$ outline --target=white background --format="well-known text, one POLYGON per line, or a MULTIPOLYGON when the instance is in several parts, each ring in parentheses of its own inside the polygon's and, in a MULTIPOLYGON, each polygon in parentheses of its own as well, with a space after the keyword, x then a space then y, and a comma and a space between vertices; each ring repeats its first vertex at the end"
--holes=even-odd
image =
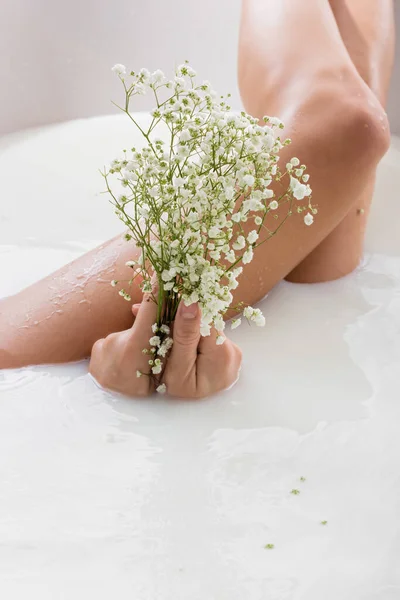
MULTIPOLYGON (((240 0, 152 0, 147 2, 138 0, 71 0, 0 0, 0 71, 1 93, 0 134, 47 123, 114 112, 110 99, 119 99, 120 89, 109 68, 117 61, 126 64, 135 70, 144 66, 170 71, 172 67, 186 59, 190 60, 202 78, 209 79, 221 93, 231 91, 233 108, 241 106, 236 81, 237 41, 239 21, 240 0)), ((396 70, 389 110, 394 131, 400 132, 400 109, 396 110, 400 89, 400 47, 398 47, 396 70)), ((396 2, 397 16, 400 30, 400 5, 396 2)), ((148 108, 143 98, 137 109, 148 108)))

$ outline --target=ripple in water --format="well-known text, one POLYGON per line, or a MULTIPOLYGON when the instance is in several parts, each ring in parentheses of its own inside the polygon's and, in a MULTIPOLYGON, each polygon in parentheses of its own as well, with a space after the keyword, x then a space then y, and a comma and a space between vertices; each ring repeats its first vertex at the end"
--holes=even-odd
POLYGON ((5 391, 9 391, 23 386, 28 385, 34 381, 39 379, 45 376, 45 373, 41 372, 35 372, 30 369, 15 369, 11 370, 0 371, 0 392, 5 391))

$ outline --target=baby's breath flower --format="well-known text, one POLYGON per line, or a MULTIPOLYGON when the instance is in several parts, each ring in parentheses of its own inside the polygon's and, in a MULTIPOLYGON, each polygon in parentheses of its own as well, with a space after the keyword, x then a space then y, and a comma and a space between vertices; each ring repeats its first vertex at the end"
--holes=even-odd
POLYGON ((118 284, 118 280, 115 280, 115 279, 111 281, 111 286, 114 287, 118 284))
POLYGON ((162 343, 159 347, 156 353, 160 356, 165 357, 172 346, 173 344, 173 339, 169 337, 168 337, 164 339, 162 343))
POLYGON ((231 323, 231 328, 232 330, 238 327, 241 323, 241 319, 239 318, 237 319, 233 319, 231 323))
POLYGON ((243 255, 242 260, 243 264, 247 264, 251 262, 253 258, 253 251, 252 247, 251 247, 247 249, 243 255))
POLYGON ((254 230, 253 230, 248 234, 247 239, 247 240, 250 244, 254 244, 257 240, 259 236, 259 234, 254 230))
POLYGON ((137 370, 136 373, 137 378, 140 378, 142 376, 142 372, 139 370, 137 370))
POLYGON ((131 296, 123 289, 122 288, 119 292, 119 295, 125 299, 127 301, 131 301, 131 296))
POLYGON ((162 369, 162 365, 163 367, 161 360, 158 358, 157 357, 154 361, 154 365, 152 368, 152 372, 153 374, 157 374, 161 373, 162 369))
POLYGON ((125 75, 126 73, 126 68, 124 65, 120 64, 116 64, 112 67, 112 71, 117 74, 120 75, 125 75))
POLYGON ((304 221, 307 226, 309 226, 313 224, 314 220, 314 218, 312 214, 311 213, 307 213, 304 217, 304 221))
POLYGON ((244 248, 246 244, 246 243, 245 239, 243 235, 239 235, 236 241, 237 242, 234 242, 232 246, 234 250, 240 250, 244 248))
POLYGON ((253 186, 254 184, 255 179, 253 175, 248 174, 243 177, 243 183, 248 186, 253 186))
POLYGON ((157 392, 161 394, 165 394, 166 392, 166 386, 163 382, 163 384, 160 384, 156 389, 157 392))
MULTIPOLYGON (((189 305, 198 301, 201 311, 200 335, 209 336, 213 326, 218 332, 217 343, 223 343, 224 317, 233 300, 232 291, 238 287, 242 266, 251 262, 258 248, 271 232, 271 225, 261 228, 269 213, 282 207, 282 222, 286 219, 283 210, 287 206, 287 216, 304 213, 304 206, 292 207, 293 201, 308 198, 308 212, 304 219, 305 225, 311 225, 317 212, 310 202, 311 190, 305 166, 295 157, 289 161, 283 174, 278 167, 280 149, 290 144, 290 140, 280 140, 282 122, 277 118, 265 116, 261 122, 244 112, 233 113, 227 100, 216 94, 209 83, 196 84, 195 72, 187 62, 177 68, 173 78, 168 80, 162 71, 142 70, 128 74, 124 65, 116 65, 113 69, 123 81, 125 94, 124 111, 129 114, 137 95, 149 92, 155 96, 150 125, 139 131, 144 135, 143 145, 123 151, 123 155, 113 160, 104 175, 116 212, 128 230, 124 239, 134 240, 141 252, 135 261, 127 261, 126 265, 134 270, 131 283, 139 273, 143 279, 139 285, 143 292, 152 292, 151 272, 157 273, 159 291, 158 296, 157 321, 153 326, 150 349, 146 349, 152 373, 161 373, 162 358, 166 357, 173 343, 169 330, 180 301, 189 305), (279 202, 274 199, 274 181, 284 186, 279 202), (172 134, 167 144, 160 138, 159 124, 172 134), (246 230, 245 222, 254 223, 256 228, 246 230)), ((262 326, 265 320, 260 310, 247 306, 242 315, 250 322, 262 326)), ((239 317, 231 322, 232 330, 242 322, 239 317)), ((123 289, 118 294, 130 300, 129 294, 123 289)), ((156 391, 166 391, 164 383, 156 391)), ((113 280, 111 284, 115 287, 119 281, 113 280)))
POLYGON ((218 335, 216 338, 216 343, 217 345, 221 345, 224 344, 224 343, 226 339, 224 335, 218 335))

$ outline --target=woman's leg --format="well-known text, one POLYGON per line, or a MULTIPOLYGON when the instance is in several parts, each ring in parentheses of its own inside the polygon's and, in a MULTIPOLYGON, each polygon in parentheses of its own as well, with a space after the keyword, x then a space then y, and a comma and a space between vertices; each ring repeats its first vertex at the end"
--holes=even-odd
MULTIPOLYGON (((134 243, 125 241, 122 236, 117 236, 40 281, 30 286, 14 296, 0 300, 0 368, 16 367, 22 365, 78 360, 89 355, 94 342, 110 333, 122 330, 131 326, 133 322, 131 304, 125 301, 110 284, 111 280, 128 280, 132 275, 132 269, 125 266, 126 261, 138 258, 138 250, 134 243)), ((131 291, 132 303, 141 301, 142 293, 136 284, 130 287, 124 286, 131 291)))
MULTIPOLYGON (((395 31, 393 0, 329 0, 343 40, 351 59, 361 76, 385 109, 394 59, 395 31)), ((295 282, 308 282, 323 281, 337 278, 347 274, 356 268, 362 258, 365 232, 375 185, 376 173, 374 170, 366 181, 365 189, 361 192, 349 213, 335 230, 286 278, 295 282)), ((387 125, 383 122, 382 127, 387 125)))
MULTIPOLYGON (((253 260, 245 269, 234 299, 250 304, 257 302, 279 281, 286 276, 333 231, 356 204, 370 172, 374 169, 387 148, 389 142, 383 110, 356 70, 345 48, 328 0, 245 0, 243 4, 239 54, 239 74, 241 91, 245 105, 249 112, 260 118, 265 114, 278 114, 287 124, 285 134, 293 139, 293 144, 282 151, 281 160, 283 164, 296 155, 308 166, 316 204, 319 210, 314 226, 308 228, 296 214, 289 218, 282 231, 257 249, 253 260)), ((0 367, 16 366, 33 362, 52 362, 79 359, 89 354, 92 343, 112 330, 119 330, 128 326, 131 320, 129 307, 109 284, 109 280, 130 277, 124 263, 135 256, 135 248, 118 239, 84 256, 55 274, 2 303, 3 316, 0 320, 0 367), (9 313, 14 315, 10 326, 9 313), (58 302, 61 312, 55 311, 58 302)), ((282 212, 276 222, 271 215, 270 229, 278 227, 286 213, 282 212)), ((137 302, 139 294, 137 289, 132 294, 133 302, 137 302)))

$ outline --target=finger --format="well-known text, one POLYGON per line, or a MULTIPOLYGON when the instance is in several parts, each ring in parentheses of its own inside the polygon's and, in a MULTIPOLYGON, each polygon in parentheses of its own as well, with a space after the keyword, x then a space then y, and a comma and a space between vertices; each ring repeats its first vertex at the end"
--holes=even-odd
POLYGON ((152 330, 152 325, 157 321, 157 305, 156 301, 158 290, 157 279, 153 276, 152 281, 152 292, 148 292, 144 294, 143 299, 137 311, 137 314, 131 330, 133 339, 137 342, 143 345, 143 349, 149 347, 149 340, 154 334, 152 330))
POLYGON ((168 369, 177 373, 181 377, 185 377, 189 374, 196 362, 197 358, 197 354, 200 337, 200 321, 201 317, 200 310, 198 303, 194 303, 187 307, 182 300, 178 308, 174 323, 173 336, 174 341, 168 363, 168 369))
POLYGON ((132 307, 132 312, 135 317, 136 317, 140 308, 141 304, 142 303, 137 303, 139 304, 133 304, 132 307))
POLYGON ((208 354, 215 353, 218 348, 222 345, 226 343, 227 338, 223 332, 218 332, 213 326, 211 329, 210 335, 206 336, 202 336, 199 343, 199 353, 204 354, 208 354))

